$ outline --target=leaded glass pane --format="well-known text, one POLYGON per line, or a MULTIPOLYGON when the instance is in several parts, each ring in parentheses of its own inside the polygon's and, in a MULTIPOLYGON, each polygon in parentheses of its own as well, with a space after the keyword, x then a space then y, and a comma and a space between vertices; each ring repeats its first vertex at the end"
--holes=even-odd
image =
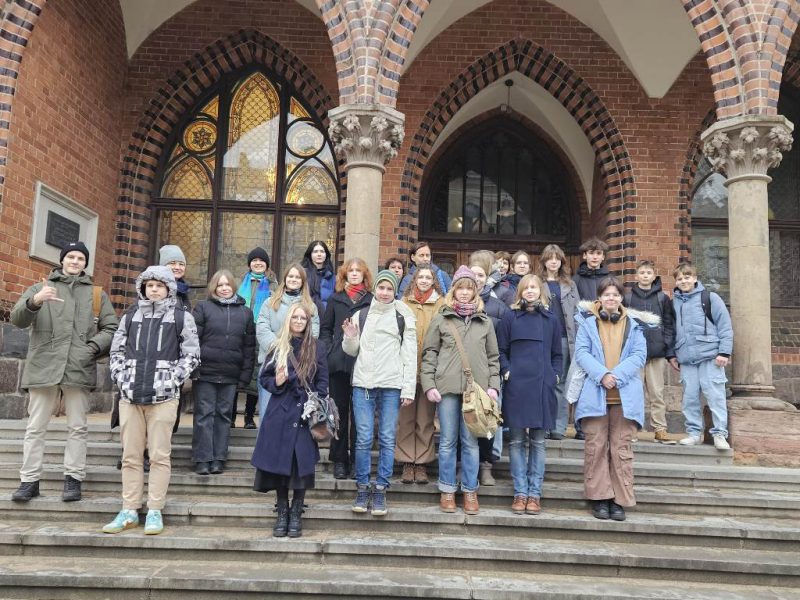
POLYGON ((311 118, 307 111, 303 107, 302 105, 296 98, 292 97, 290 101, 290 121, 299 118, 311 118))
POLYGON ((209 173, 198 160, 192 157, 187 157, 179 162, 174 166, 165 180, 162 187, 161 196, 167 198, 173 198, 207 200, 212 200, 212 182, 209 173))
POLYGON ((693 228, 692 235, 692 255, 693 261, 698 271, 698 277, 706 288, 717 293, 728 303, 730 302, 729 259, 728 233, 726 229, 704 228, 693 228))
POLYGON ((174 244, 180 246, 186 257, 187 263, 185 279, 191 285, 204 287, 208 279, 208 263, 210 243, 211 223, 211 212, 168 210, 160 211, 159 217, 157 247, 167 244, 174 244))
POLYGON ((330 205, 339 203, 336 187, 327 170, 316 161, 312 160, 300 167, 291 177, 285 200, 287 204, 315 204, 330 205))
POLYGON ((770 234, 770 277, 771 305, 775 306, 796 307, 800 302, 800 253, 800 232, 773 230, 770 234))
POLYGON ((256 202, 275 202, 280 104, 278 93, 273 85, 260 73, 255 73, 239 85, 231 103, 228 146, 223 165, 225 175, 224 180, 223 199, 256 202))
POLYGON ((704 158, 698 168, 692 200, 691 212, 693 217, 714 218, 728 218, 728 194, 725 185, 726 178, 719 173, 713 171, 709 162, 704 158))
POLYGON ((217 134, 215 124, 209 120, 203 119, 198 119, 188 125, 184 131, 183 140, 183 144, 188 150, 202 155, 210 152, 214 153, 217 134))
POLYGON ((288 215, 284 217, 281 250, 281 261, 284 268, 292 262, 299 262, 302 258, 308 244, 312 240, 324 240, 333 254, 336 255, 337 228, 337 218, 333 216, 288 215))
POLYGON ((296 155, 303 158, 313 156, 320 151, 325 143, 324 135, 314 125, 307 121, 297 121, 289 127, 287 138, 287 143, 289 150, 296 155))
MULTIPOLYGON (((447 213, 444 217, 447 221, 447 232, 462 232, 463 218, 462 212, 463 208, 463 193, 464 189, 463 175, 460 168, 453 168, 450 173, 448 189, 446 189, 447 213)), ((437 230, 442 231, 439 227, 437 230)), ((441 206, 441 202, 437 203, 441 206)))
POLYGON ((219 222, 219 236, 217 254, 217 269, 225 268, 230 270, 239 278, 247 269, 247 255, 256 245, 271 250, 274 218, 272 214, 256 213, 222 213, 219 222))
POLYGON ((209 115, 216 119, 218 118, 219 102, 219 98, 220 97, 216 96, 205 106, 201 110, 201 112, 209 115))

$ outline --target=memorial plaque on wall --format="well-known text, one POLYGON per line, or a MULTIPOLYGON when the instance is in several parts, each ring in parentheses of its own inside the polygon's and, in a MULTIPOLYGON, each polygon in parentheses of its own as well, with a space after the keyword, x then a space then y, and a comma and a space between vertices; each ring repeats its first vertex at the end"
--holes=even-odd
POLYGON ((46 243, 59 249, 63 248, 66 244, 80 240, 80 223, 72 220, 64 216, 52 211, 48 211, 47 216, 45 239, 46 243))

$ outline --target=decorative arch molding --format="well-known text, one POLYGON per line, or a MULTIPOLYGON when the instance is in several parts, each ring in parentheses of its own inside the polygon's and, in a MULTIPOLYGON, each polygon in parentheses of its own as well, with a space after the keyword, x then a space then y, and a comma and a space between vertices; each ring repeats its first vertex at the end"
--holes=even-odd
POLYGON ((0 38, 4 42, 0 52, 0 208, 2 204, 8 155, 8 146, 13 104, 19 72, 24 54, 36 23, 44 8, 47 0, 7 0, 4 7, 0 10, 0 38))
POLYGON ((402 179, 401 214, 407 215, 408 221, 400 223, 409 233, 399 238, 410 244, 414 242, 417 230, 422 176, 431 157, 431 149, 450 118, 471 98, 488 85, 514 71, 518 71, 544 88, 574 116, 593 148, 600 171, 605 195, 606 239, 610 246, 609 263, 617 265, 616 269, 624 274, 633 273, 636 256, 635 226, 636 188, 632 165, 624 140, 611 115, 599 97, 575 71, 554 54, 531 40, 513 39, 475 61, 444 88, 430 106, 411 141, 411 149, 405 164, 402 179))
MULTIPOLYGON (((122 306, 134 283, 136 273, 144 267, 149 255, 150 210, 149 205, 162 155, 174 130, 180 123, 185 112, 191 109, 227 73, 236 71, 248 65, 260 65, 283 77, 320 117, 324 126, 328 126, 327 112, 334 106, 331 96, 313 73, 297 56, 267 36, 255 30, 241 30, 211 44, 185 62, 183 66, 166 79, 150 100, 135 131, 131 135, 123 155, 117 213, 115 259, 113 266, 111 295, 117 306, 122 306)), ((344 171, 340 168, 340 181, 344 182, 344 171)))

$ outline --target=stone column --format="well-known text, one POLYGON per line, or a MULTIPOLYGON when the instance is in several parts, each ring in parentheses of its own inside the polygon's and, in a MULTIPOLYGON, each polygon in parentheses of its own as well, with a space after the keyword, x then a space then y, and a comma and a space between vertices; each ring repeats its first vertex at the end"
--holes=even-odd
POLYGON ((381 216, 382 182, 386 164, 396 156, 404 136, 404 115, 394 109, 378 105, 351 104, 338 107, 329 111, 330 124, 329 131, 337 156, 346 160, 347 180, 345 235, 345 257, 362 257, 372 270, 378 266, 381 216))
MULTIPOLYGON (((771 355, 770 272, 768 217, 768 169, 779 166, 783 153, 791 149, 793 125, 783 116, 747 115, 720 121, 703 133, 704 153, 714 167, 727 175, 729 226, 729 265, 731 300, 731 313, 734 329, 732 398, 729 402, 729 426, 732 443, 738 462, 783 464, 779 440, 784 436, 789 447, 794 444, 789 440, 800 432, 800 421, 793 406, 774 397, 771 355)), ((800 459, 795 457, 794 464, 800 464, 800 459)))

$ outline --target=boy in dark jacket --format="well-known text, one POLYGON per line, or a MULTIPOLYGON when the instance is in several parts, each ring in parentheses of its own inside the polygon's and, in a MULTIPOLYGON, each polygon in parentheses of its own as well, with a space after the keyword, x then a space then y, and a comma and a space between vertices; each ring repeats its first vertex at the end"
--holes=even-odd
POLYGON ((109 366, 112 380, 120 390, 119 416, 123 450, 122 467, 122 486, 123 508, 113 521, 103 527, 103 532, 115 534, 138 525, 144 485, 143 468, 143 452, 147 446, 151 464, 148 486, 148 510, 144 534, 159 534, 163 529, 161 510, 165 503, 171 472, 171 435, 182 384, 200 363, 200 352, 196 326, 192 315, 177 304, 177 285, 171 269, 161 266, 150 266, 137 278, 136 287, 139 297, 137 310, 124 314, 112 342, 109 366))
POLYGON ((668 359, 674 357, 674 313, 671 300, 668 295, 663 292, 660 277, 655 274, 655 265, 652 261, 644 260, 637 265, 636 282, 630 291, 625 295, 625 306, 636 310, 649 312, 659 316, 661 320, 660 326, 645 328, 644 333, 647 344, 647 361, 642 372, 646 403, 649 407, 651 426, 654 432, 655 441, 670 445, 676 443, 667 436, 666 407, 664 396, 664 374, 668 359))

